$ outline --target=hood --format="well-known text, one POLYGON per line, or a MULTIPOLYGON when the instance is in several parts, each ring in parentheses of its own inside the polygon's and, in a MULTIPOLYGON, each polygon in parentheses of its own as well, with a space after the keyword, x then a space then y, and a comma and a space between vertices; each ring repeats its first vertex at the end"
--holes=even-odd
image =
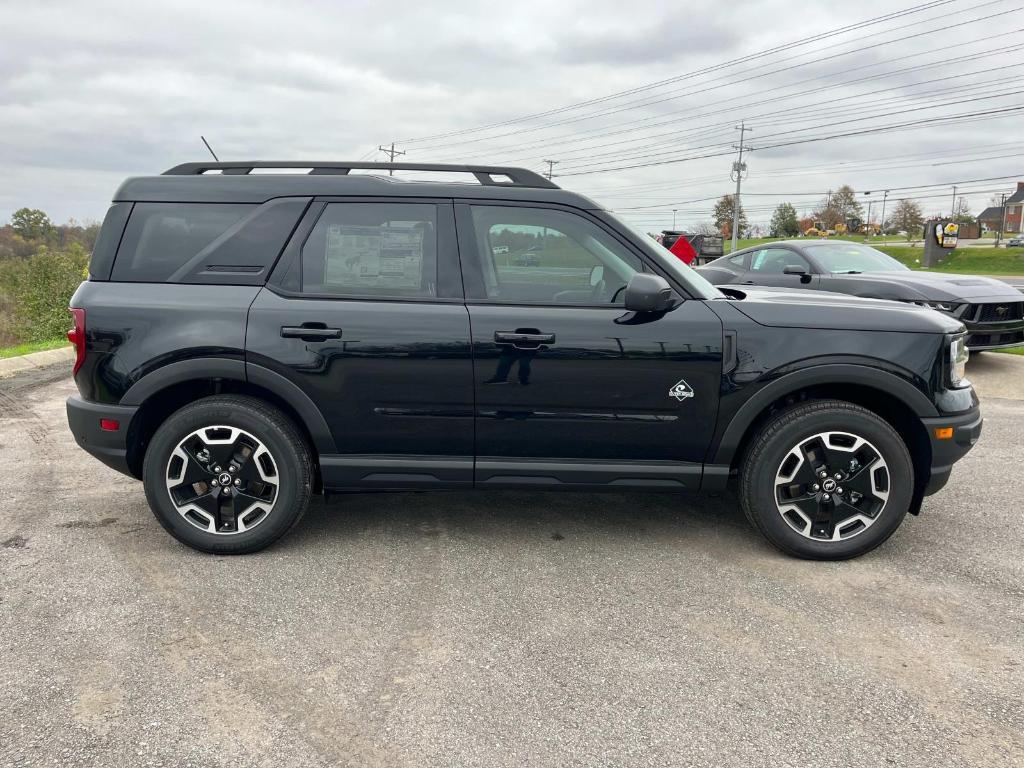
POLYGON ((994 302, 1023 300, 1021 294, 1008 284, 995 278, 922 271, 886 271, 882 272, 865 272, 858 274, 832 274, 828 276, 830 281, 835 281, 837 286, 849 283, 852 291, 857 286, 862 286, 861 290, 869 290, 874 294, 894 299, 917 299, 937 301, 947 301, 989 299, 994 302))
POLYGON ((744 287, 742 291, 729 291, 734 295, 741 293, 746 297, 732 305, 756 322, 765 326, 829 329, 860 331, 881 331, 943 334, 961 332, 965 327, 957 320, 936 310, 893 301, 863 298, 836 293, 816 291, 744 287))

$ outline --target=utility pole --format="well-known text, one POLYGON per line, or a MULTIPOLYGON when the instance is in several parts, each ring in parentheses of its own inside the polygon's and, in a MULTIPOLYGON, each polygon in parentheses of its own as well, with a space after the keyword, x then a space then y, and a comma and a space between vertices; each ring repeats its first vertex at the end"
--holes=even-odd
POLYGON ((952 185, 953 194, 951 210, 951 220, 955 219, 957 211, 956 210, 956 193, 957 185, 952 185))
POLYGON ((738 159, 733 163, 731 176, 735 175, 736 186, 734 200, 734 211, 732 233, 731 253, 737 251, 740 213, 740 197, 741 183, 743 175, 746 170, 746 166, 743 161, 744 143, 745 133, 753 130, 745 128, 745 121, 741 121, 741 125, 735 127, 740 133, 740 142, 738 146, 738 159))
POLYGON ((869 240, 871 236, 871 211, 873 203, 873 200, 869 200, 869 204, 867 216, 867 224, 866 231, 867 239, 869 240))
POLYGON ((1004 192, 1001 196, 1001 207, 1002 213, 1000 221, 1000 226, 997 235, 995 246, 997 248, 999 247, 1006 224, 1006 195, 1004 192))
POLYGON ((886 245, 885 229, 885 212, 887 196, 889 190, 885 190, 883 196, 882 209, 880 227, 882 233, 883 239, 882 245, 886 245))
MULTIPOLYGON (((393 141, 389 148, 382 146, 378 147, 379 151, 389 155, 390 162, 394 163, 395 156, 407 154, 405 151, 399 151, 395 150, 395 145, 393 141)), ((389 169, 389 175, 393 177, 393 169, 389 169)))
POLYGON ((553 176, 553 166, 560 162, 556 160, 545 159, 541 161, 548 164, 548 170, 546 174, 547 178, 551 180, 553 176))

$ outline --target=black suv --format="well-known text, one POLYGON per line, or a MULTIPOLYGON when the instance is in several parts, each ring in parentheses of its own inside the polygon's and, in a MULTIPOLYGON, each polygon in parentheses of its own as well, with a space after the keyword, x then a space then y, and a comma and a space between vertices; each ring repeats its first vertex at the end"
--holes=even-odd
POLYGON ((600 206, 522 168, 359 163, 187 163, 156 177, 129 179, 115 194, 84 282, 73 297, 76 395, 67 400, 69 423, 79 445, 110 466, 141 480, 155 516, 172 535, 194 548, 217 553, 251 553, 278 539, 299 520, 313 492, 472 488, 721 490, 733 475, 748 519, 777 547, 796 556, 826 559, 856 557, 881 543, 935 491, 979 436, 982 422, 976 397, 965 375, 964 327, 953 318, 913 305, 797 291, 718 289, 600 206), (393 171, 460 172, 472 183, 417 182, 384 174, 393 171))

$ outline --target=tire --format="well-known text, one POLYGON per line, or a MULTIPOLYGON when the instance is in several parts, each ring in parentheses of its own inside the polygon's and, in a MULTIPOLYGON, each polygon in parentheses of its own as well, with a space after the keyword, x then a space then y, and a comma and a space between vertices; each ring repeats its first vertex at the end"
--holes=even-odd
POLYGON ((194 549, 215 554, 248 554, 269 546, 296 525, 307 508, 312 489, 312 463, 308 447, 294 423, 279 410, 260 400, 249 396, 227 395, 203 398, 176 411, 160 425, 149 444, 143 464, 143 480, 147 500, 158 521, 175 538, 194 549))
POLYGON ((777 414, 765 424, 751 442, 740 467, 740 499, 747 518, 776 548, 801 559, 842 560, 863 555, 886 541, 898 527, 908 511, 914 488, 914 468, 906 444, 889 424, 869 410, 844 401, 826 400, 802 403, 777 414))

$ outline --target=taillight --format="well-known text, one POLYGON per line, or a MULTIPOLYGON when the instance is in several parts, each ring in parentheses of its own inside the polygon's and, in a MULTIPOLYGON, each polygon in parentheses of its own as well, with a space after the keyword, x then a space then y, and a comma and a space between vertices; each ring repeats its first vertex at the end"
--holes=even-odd
POLYGON ((67 335, 68 339, 75 348, 76 356, 73 368, 73 375, 77 374, 85 359, 85 333, 86 329, 85 310, 78 308, 69 308, 73 318, 73 327, 68 331, 67 335))

